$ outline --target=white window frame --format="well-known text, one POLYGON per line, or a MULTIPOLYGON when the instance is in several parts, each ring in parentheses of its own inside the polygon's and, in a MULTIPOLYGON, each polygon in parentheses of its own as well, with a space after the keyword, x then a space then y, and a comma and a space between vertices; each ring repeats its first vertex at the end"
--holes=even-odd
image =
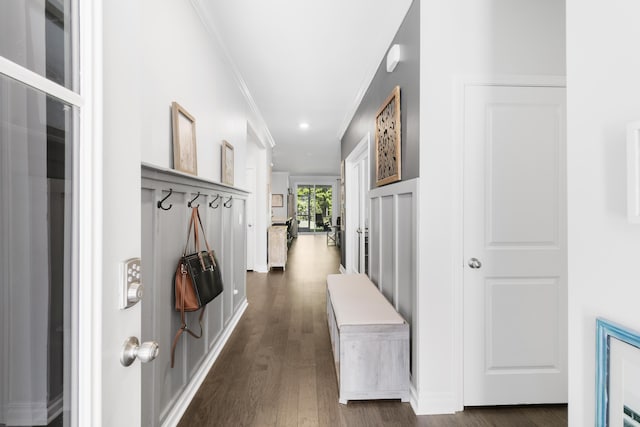
POLYGON ((71 399, 71 426, 100 425, 102 409, 101 397, 102 347, 101 321, 102 305, 100 297, 102 285, 101 271, 102 243, 102 82, 102 0, 83 1, 71 0, 73 13, 76 19, 72 21, 72 44, 71 53, 77 92, 60 85, 26 68, 0 56, 0 74, 8 77, 78 108, 73 123, 73 159, 72 254, 72 348, 71 399))

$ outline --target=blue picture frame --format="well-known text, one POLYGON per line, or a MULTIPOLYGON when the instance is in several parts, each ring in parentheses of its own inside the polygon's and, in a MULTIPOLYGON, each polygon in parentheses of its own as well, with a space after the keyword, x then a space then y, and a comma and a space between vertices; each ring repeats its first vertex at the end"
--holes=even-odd
POLYGON ((610 393, 609 388, 610 358, 610 338, 612 337, 638 348, 640 352, 640 334, 628 328, 601 318, 596 319, 596 426, 601 427, 605 427, 609 426, 609 397, 610 393))

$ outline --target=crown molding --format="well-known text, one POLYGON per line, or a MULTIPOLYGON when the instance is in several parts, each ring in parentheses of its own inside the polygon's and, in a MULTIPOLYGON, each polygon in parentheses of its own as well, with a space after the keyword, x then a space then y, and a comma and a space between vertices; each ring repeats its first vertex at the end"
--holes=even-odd
POLYGON ((221 49, 230 67, 237 84, 251 111, 255 116, 258 121, 257 125, 262 127, 268 143, 272 149, 276 144, 260 111, 248 88, 244 79, 241 74, 216 28, 215 27, 213 18, 208 13, 203 0, 191 0, 191 4, 208 32, 221 49))

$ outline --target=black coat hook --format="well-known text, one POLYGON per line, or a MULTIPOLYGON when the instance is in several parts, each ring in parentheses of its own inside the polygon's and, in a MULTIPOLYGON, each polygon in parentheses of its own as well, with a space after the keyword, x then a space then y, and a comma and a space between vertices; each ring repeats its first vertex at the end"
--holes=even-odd
POLYGON ((161 209, 166 211, 172 208, 172 204, 171 204, 167 207, 166 208, 162 205, 164 201, 166 201, 172 194, 172 190, 170 187, 169 192, 162 200, 161 200, 157 202, 157 207, 161 209))
POLYGON ((232 196, 230 196, 228 200, 224 203, 224 207, 227 208, 231 208, 232 204, 232 196))
POLYGON ((215 198, 209 203, 209 207, 215 209, 219 207, 219 201, 214 207, 213 203, 217 202, 220 198, 220 196, 218 193, 215 198))
MULTIPOLYGON (((192 200, 188 202, 188 207, 192 207, 192 203, 197 199, 199 198, 201 194, 200 194, 199 190, 197 194, 192 200)), ((198 205, 197 205, 196 208, 200 206, 198 205)))

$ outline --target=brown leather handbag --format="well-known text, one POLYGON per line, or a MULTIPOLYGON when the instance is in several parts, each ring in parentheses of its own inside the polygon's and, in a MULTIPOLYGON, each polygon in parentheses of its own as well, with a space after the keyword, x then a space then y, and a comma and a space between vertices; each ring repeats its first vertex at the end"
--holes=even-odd
POLYGON ((172 347, 171 367, 174 367, 175 350, 179 337, 185 331, 195 338, 200 338, 202 334, 202 321, 206 304, 223 292, 223 285, 219 265, 214 253, 209 246, 197 206, 193 207, 189 224, 186 245, 177 267, 174 280, 175 310, 181 312, 181 326, 175 336, 172 347), (199 318, 200 333, 196 334, 187 327, 185 316, 185 312, 196 311, 201 310, 199 318), (187 251, 193 229, 195 252, 187 255, 187 251), (207 251, 200 251, 199 229, 201 230, 207 251))

